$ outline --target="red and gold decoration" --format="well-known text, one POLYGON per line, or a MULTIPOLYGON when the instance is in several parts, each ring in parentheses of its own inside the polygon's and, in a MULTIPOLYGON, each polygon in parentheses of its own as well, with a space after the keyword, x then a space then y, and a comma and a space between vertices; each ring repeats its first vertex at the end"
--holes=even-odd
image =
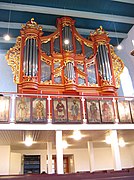
POLYGON ((17 39, 16 45, 7 52, 6 58, 8 63, 11 67, 14 75, 14 82, 17 83, 18 91, 20 93, 60 94, 89 95, 110 95, 114 96, 117 95, 117 90, 119 87, 120 75, 124 67, 123 63, 119 57, 115 54, 113 49, 109 43, 110 39, 105 31, 102 27, 99 28, 93 32, 91 32, 88 39, 83 38, 77 31, 75 27, 75 21, 68 17, 57 18, 57 29, 55 32, 48 36, 43 35, 42 27, 35 22, 33 18, 28 22, 24 25, 20 31, 20 35, 17 39))

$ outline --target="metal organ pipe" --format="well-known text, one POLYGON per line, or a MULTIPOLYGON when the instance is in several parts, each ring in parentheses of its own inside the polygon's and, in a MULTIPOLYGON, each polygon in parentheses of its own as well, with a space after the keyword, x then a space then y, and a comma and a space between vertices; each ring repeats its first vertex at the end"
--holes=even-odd
POLYGON ((29 60, 29 48, 30 46, 29 39, 27 40, 26 49, 27 58, 26 61, 26 76, 30 75, 29 74, 28 72, 29 70, 29 62, 28 64, 29 60))
MULTIPOLYGON (((24 47, 24 57, 23 66, 24 74, 26 74, 26 55, 27 57, 26 52, 26 44, 24 47)), ((26 43, 27 43, 27 42, 26 41, 26 43)))
POLYGON ((104 63, 106 72, 106 77, 105 75, 106 80, 108 80, 109 81, 111 77, 110 69, 108 68, 110 68, 109 63, 109 59, 107 55, 107 50, 105 45, 102 45, 102 50, 104 63))
MULTIPOLYGON (((35 63, 35 76, 37 74, 38 68, 38 48, 35 42, 35 58, 36 56, 35 63)), ((36 40, 35 41, 36 43, 36 40)))
POLYGON ((100 58, 99 47, 98 49, 97 57, 98 61, 98 67, 99 65, 98 69, 99 67, 99 72, 102 77, 103 72, 102 67, 101 56, 100 58))
POLYGON ((36 76, 37 71, 38 67, 38 49, 36 45, 36 39, 30 38, 32 39, 27 39, 26 44, 24 48, 24 60, 23 64, 24 74, 27 76, 36 76))
POLYGON ((72 62, 68 62, 66 66, 65 73, 66 77, 70 80, 73 80, 75 77, 74 67, 72 62))
POLYGON ((108 51, 105 45, 105 53, 107 65, 108 76, 107 79, 108 80, 110 81, 112 78, 111 71, 109 58, 108 53, 108 51))
POLYGON ((36 44, 36 42, 34 38, 33 41, 33 63, 32 72, 32 76, 35 76, 35 62, 36 58, 35 54, 36 48, 35 50, 36 44))
POLYGON ((32 43, 32 39, 28 39, 30 40, 30 44, 29 48, 30 46, 29 59, 29 74, 27 75, 32 76, 32 52, 33 54, 32 50, 32 46, 33 48, 32 43))
POLYGON ((103 79, 106 80, 107 80, 106 75, 106 65, 104 57, 103 48, 102 46, 104 45, 100 45, 100 54, 102 62, 103 74, 103 79))
POLYGON ((99 70, 101 72, 102 78, 105 80, 109 80, 107 81, 111 80, 111 72, 109 60, 106 46, 104 45, 99 45, 98 50, 98 56, 99 70))

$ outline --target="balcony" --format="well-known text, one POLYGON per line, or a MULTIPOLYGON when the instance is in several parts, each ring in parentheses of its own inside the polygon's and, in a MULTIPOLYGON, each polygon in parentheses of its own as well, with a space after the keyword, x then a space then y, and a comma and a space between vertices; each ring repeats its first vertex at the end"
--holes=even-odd
POLYGON ((116 128, 133 129, 134 119, 134 102, 133 97, 111 97, 96 96, 98 97, 93 96, 89 96, 57 95, 59 96, 53 94, 49 95, 45 94, 43 95, 39 94, 33 95, 35 94, 29 94, 7 93, 0 93, 4 96, 0 96, 0 123, 3 124, 0 129, 25 129, 26 128, 30 129, 55 130, 60 128, 65 130, 70 129, 78 128, 88 129, 92 128, 92 130, 101 128, 106 129, 116 128))

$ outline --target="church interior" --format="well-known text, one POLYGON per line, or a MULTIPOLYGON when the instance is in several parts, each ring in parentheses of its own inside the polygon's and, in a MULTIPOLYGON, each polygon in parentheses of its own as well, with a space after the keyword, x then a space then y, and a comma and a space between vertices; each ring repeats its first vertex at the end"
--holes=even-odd
MULTIPOLYGON (((69 1, 63 0, 47 1, 3 0, 0 3, 0 96, 0 177, 7 176, 11 177, 14 175, 24 178, 22 175, 35 175, 44 174, 46 175, 38 178, 50 179, 48 175, 80 174, 87 173, 91 174, 101 172, 127 172, 134 173, 134 88, 134 78, 133 74, 134 64, 134 2, 130 0, 97 0, 69 1)), ((134 177, 132 173, 130 178, 134 177)), ((60 178, 51 176, 51 178, 60 178)), ((85 179, 89 176, 86 174, 85 179)))

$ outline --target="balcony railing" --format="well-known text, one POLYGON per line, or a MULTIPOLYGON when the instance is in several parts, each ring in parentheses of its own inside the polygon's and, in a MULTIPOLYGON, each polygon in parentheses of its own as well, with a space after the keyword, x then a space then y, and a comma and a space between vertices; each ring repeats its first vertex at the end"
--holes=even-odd
POLYGON ((28 94, 6 93, 0 93, 4 96, 0 96, 0 123, 16 123, 16 124, 20 123, 37 124, 35 123, 42 124, 46 124, 50 123, 55 124, 99 124, 113 123, 111 124, 120 123, 134 123, 134 97, 118 97, 88 96, 80 95, 82 96, 64 95, 56 95, 52 94, 50 95, 44 94, 46 95, 36 94, 37 95, 32 94, 28 94))

